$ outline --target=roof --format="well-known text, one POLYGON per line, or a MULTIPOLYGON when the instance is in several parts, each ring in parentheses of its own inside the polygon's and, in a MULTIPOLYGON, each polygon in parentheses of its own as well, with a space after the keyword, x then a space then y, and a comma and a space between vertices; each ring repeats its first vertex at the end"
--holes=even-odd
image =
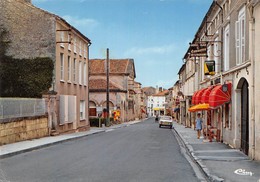
POLYGON ((164 91, 158 93, 153 95, 154 96, 158 96, 156 97, 161 96, 165 96, 170 92, 168 90, 164 90, 164 91))
MULTIPOLYGON (((89 89, 106 89, 107 87, 107 81, 104 79, 90 79, 89 82, 89 89)), ((109 89, 119 89, 118 87, 113 84, 114 83, 109 82, 109 89)))
POLYGON ((185 69, 186 65, 187 64, 183 64, 179 70, 178 73, 179 76, 184 69, 185 69))
MULTIPOLYGON (((109 62, 110 74, 124 74, 131 75, 135 78, 136 77, 134 64, 134 60, 132 59, 110 59, 109 62)), ((89 64, 90 70, 90 74, 105 74, 106 72, 105 63, 106 65, 106 59, 90 59, 89 64)))
MULTIPOLYGON (((105 79, 99 78, 101 79, 90 79, 89 82, 89 88, 90 92, 102 92, 106 91, 107 87, 107 80, 105 79)), ((127 92, 121 89, 117 86, 113 82, 109 81, 109 90, 112 91, 123 92, 127 92)))

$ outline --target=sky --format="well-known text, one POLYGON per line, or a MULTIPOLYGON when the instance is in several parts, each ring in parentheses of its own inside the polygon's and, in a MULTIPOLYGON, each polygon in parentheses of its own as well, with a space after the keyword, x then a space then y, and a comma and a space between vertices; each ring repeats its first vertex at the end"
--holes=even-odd
POLYGON ((143 87, 151 86, 154 87, 162 87, 167 89, 173 86, 178 79, 178 72, 183 63, 183 58, 199 27, 213 0, 31 0, 35 6, 60 16, 91 40, 90 53, 90 59, 98 58, 101 59, 106 59, 106 49, 109 48, 110 59, 124 59, 129 58, 134 60, 136 75, 135 81, 141 83, 143 87))

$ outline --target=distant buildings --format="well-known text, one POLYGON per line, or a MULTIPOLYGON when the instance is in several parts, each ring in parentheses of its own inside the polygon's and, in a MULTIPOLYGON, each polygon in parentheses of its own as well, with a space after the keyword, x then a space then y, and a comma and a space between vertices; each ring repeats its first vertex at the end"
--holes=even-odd
MULTIPOLYGON (((140 87, 135 80, 136 75, 135 71, 134 60, 132 59, 110 59, 109 62, 109 112, 111 116, 114 110, 120 110, 120 121, 125 122, 131 120, 133 120, 139 116, 140 106, 136 99, 138 93, 140 97, 140 87), (134 87, 136 84, 136 88, 134 87)), ((106 72, 106 59, 90 59, 90 78, 89 76, 90 83, 90 117, 96 117, 103 113, 104 109, 106 109, 106 91, 107 93, 106 87, 107 83, 106 72)), ((140 101, 141 99, 137 100, 140 101)))
POLYGON ((148 116, 152 116, 159 115, 159 116, 169 114, 166 109, 168 104, 167 105, 166 99, 169 94, 169 90, 163 90, 162 88, 158 88, 154 89, 149 88, 149 90, 148 91, 147 87, 145 92, 147 95, 147 112, 148 116))

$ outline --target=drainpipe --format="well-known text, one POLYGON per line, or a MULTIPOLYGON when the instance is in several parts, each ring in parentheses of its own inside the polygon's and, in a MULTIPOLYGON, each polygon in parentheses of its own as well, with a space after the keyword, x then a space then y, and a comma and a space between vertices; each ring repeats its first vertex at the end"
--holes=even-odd
POLYGON ((252 93, 252 97, 250 97, 254 99, 250 99, 251 101, 251 115, 252 133, 252 151, 251 155, 253 160, 255 157, 255 99, 253 98, 257 98, 255 96, 255 50, 254 52, 255 45, 254 37, 255 39, 255 21, 253 9, 253 5, 251 5, 248 10, 249 10, 250 17, 249 24, 249 39, 251 43, 250 45, 249 43, 249 55, 251 60, 252 74, 251 78, 252 80, 251 85, 252 93))

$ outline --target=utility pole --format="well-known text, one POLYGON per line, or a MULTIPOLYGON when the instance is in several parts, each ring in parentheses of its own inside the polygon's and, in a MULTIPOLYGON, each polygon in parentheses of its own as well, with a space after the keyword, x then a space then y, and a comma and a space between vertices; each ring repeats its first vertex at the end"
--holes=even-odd
POLYGON ((106 125, 108 126, 110 122, 109 119, 110 121, 109 106, 109 50, 107 47, 106 58, 106 73, 107 81, 106 96, 106 105, 107 103, 106 107, 107 111, 106 125))

